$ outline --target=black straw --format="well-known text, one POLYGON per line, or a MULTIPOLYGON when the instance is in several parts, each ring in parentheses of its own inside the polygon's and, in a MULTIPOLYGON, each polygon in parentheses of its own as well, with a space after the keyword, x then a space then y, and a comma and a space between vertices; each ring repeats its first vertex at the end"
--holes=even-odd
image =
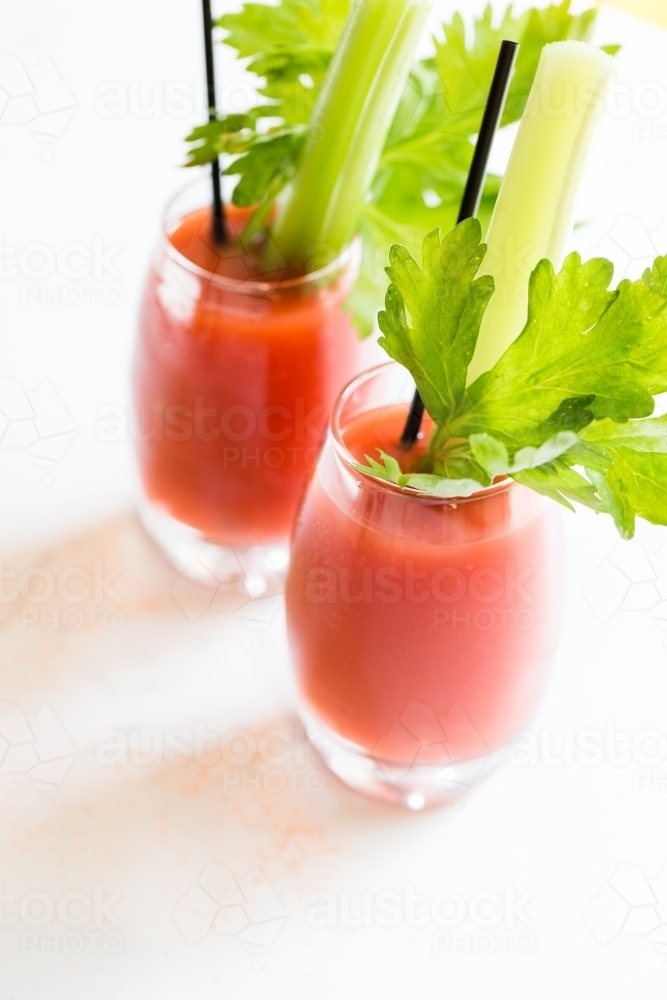
MULTIPOLYGON (((509 87, 510 80, 518 49, 517 43, 506 40, 502 42, 475 150, 458 214, 457 224, 477 215, 481 198, 493 141, 502 116, 509 87)), ((401 447, 408 448, 415 444, 424 414, 424 404, 418 391, 414 395, 409 414, 400 441, 401 447)))
MULTIPOLYGON (((210 0, 202 0, 203 6, 203 13, 208 109, 209 121, 214 121, 216 117, 216 93, 212 33, 213 27, 210 0)), ((224 243, 226 235, 226 226, 221 191, 219 160, 217 156, 211 164, 212 176, 213 204, 212 235, 213 242, 219 244, 224 243)))

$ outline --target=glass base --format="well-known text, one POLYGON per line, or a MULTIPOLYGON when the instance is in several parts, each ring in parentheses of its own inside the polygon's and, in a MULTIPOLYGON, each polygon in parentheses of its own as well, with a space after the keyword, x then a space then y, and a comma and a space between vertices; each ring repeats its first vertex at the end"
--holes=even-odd
POLYGON ((499 751, 470 759, 439 765, 396 764, 373 756, 370 752, 338 735, 301 708, 300 715, 310 741, 331 771, 350 788, 385 804, 397 805, 413 811, 455 804, 476 784, 488 775, 501 763, 503 752, 499 751))
POLYGON ((289 548, 286 542, 242 547, 227 545, 207 538, 204 534, 158 510, 143 497, 138 504, 138 512, 144 528, 170 562, 182 575, 201 583, 217 586, 221 584, 239 584, 252 599, 282 591, 289 560, 289 548))

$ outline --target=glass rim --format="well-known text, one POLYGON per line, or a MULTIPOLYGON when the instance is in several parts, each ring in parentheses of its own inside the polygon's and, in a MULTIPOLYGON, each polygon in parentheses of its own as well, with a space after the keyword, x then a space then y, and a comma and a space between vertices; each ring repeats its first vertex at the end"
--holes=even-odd
MULTIPOLYGON (((456 505, 480 501, 504 492, 516 486, 515 481, 508 477, 481 489, 469 496, 437 497, 415 488, 407 486, 403 487, 368 473, 361 472, 357 467, 357 460, 348 449, 344 441, 341 417, 343 408, 357 389, 366 382, 386 371, 403 367, 394 361, 380 363, 352 378, 341 391, 334 405, 329 426, 336 454, 355 476, 360 476, 380 490, 433 505, 456 505)), ((406 404, 406 418, 409 409, 406 404)))
POLYGON ((178 200, 187 191, 204 182, 204 178, 200 175, 182 185, 168 200, 161 214, 160 237, 161 247, 170 259, 185 270, 218 288, 237 293, 261 295, 266 295, 275 291, 307 289, 311 286, 323 283, 345 269, 346 265, 361 262, 361 237, 357 233, 337 256, 323 267, 294 278, 272 280, 249 278, 236 279, 209 271, 195 264, 177 249, 170 240, 168 231, 170 211, 178 200))

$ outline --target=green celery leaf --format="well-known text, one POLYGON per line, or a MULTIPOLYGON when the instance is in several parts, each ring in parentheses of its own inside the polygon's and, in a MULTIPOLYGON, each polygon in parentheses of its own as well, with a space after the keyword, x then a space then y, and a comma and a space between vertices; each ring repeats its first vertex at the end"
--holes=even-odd
POLYGON ((492 479, 501 475, 512 475, 549 464, 579 444, 579 439, 575 433, 565 431, 558 433, 538 447, 529 446, 519 449, 511 461, 504 443, 486 433, 474 434, 470 436, 470 447, 476 460, 492 479))
POLYGON ((439 498, 467 497, 481 490, 488 484, 469 478, 458 478, 450 479, 437 475, 413 473, 404 474, 397 460, 380 449, 377 449, 382 461, 378 462, 369 455, 365 455, 367 466, 355 462, 354 467, 360 472, 402 487, 409 487, 439 498))
POLYGON ((197 127, 187 136, 186 141, 190 143, 187 166, 197 166, 209 162, 222 153, 236 154, 245 150, 255 141, 255 117, 251 114, 242 114, 223 117, 197 127))
POLYGON ((240 12, 225 14, 215 23, 227 32, 224 43, 235 49, 241 58, 268 54, 274 52, 304 53, 309 54, 314 51, 333 52, 340 36, 351 7, 351 0, 281 0, 279 4, 245 3, 240 12))
POLYGON ((223 116, 192 131, 186 141, 190 143, 187 166, 200 165, 222 155, 242 157, 225 165, 225 173, 240 177, 231 196, 234 204, 245 207, 257 203, 261 217, 266 215, 267 207, 292 177, 303 142, 304 132, 350 8, 350 0, 281 0, 280 4, 248 3, 237 13, 224 15, 215 23, 226 31, 225 44, 234 49, 239 57, 249 59, 247 70, 258 78, 256 88, 262 103, 245 114, 223 116))
POLYGON ((448 440, 439 447, 434 442, 428 453, 416 464, 414 472, 432 473, 442 478, 452 480, 472 479, 486 486, 491 483, 492 478, 473 456, 469 440, 457 441, 448 440))
POLYGON ((667 524, 667 415, 652 419, 634 420, 620 424, 607 419, 590 425, 582 435, 584 442, 604 450, 611 459, 611 464, 606 470, 589 472, 615 521, 622 536, 629 539, 633 536, 635 515, 657 524, 667 524))
POLYGON ((241 58, 251 57, 247 69, 265 81, 258 89, 262 97, 275 103, 274 115, 283 119, 286 125, 305 124, 309 119, 316 98, 351 7, 350 0, 282 0, 279 4, 248 3, 237 13, 223 15, 216 23, 226 31, 225 44, 235 49, 241 58))
POLYGON ((590 36, 597 13, 593 8, 577 16, 570 13, 570 0, 542 9, 532 9, 516 18, 510 6, 494 26, 492 5, 488 5, 482 15, 475 20, 472 44, 468 43, 462 16, 456 13, 450 23, 443 25, 444 41, 436 40, 435 65, 442 83, 448 115, 447 124, 449 131, 466 138, 478 132, 500 45, 504 39, 520 42, 520 47, 503 117, 503 125, 519 120, 523 114, 543 47, 550 43, 570 39, 587 40, 590 36))
POLYGON ((609 419, 599 421, 587 428, 581 433, 582 441, 610 450, 620 447, 630 448, 639 452, 667 454, 667 415, 655 418, 634 420, 624 423, 616 423, 609 419))
POLYGON ((623 492, 617 488, 617 484, 610 480, 609 475, 589 470, 588 474, 591 480, 595 484, 597 491, 604 503, 606 512, 612 516, 618 531, 623 539, 628 540, 634 536, 635 530, 635 512, 623 492))
POLYGON ((404 485, 414 488, 427 493, 432 496, 443 498, 468 497, 484 488, 483 484, 475 480, 469 479, 446 479, 438 476, 422 474, 414 474, 407 477, 404 485))
POLYGON ((584 428, 595 419, 595 415, 590 408, 595 399, 594 393, 587 396, 573 397, 563 400, 555 411, 547 419, 539 430, 540 437, 543 433, 550 433, 557 428, 567 428, 578 431, 584 428))
POLYGON ((380 449, 377 449, 382 461, 379 463, 369 455, 364 455, 368 464, 365 466, 354 462, 354 466, 359 472, 379 478, 397 485, 405 485, 408 477, 403 472, 397 460, 380 449))
POLYGON ((548 260, 541 261, 530 276, 527 326, 495 365, 466 389, 466 376, 485 307, 493 291, 492 283, 475 277, 485 251, 478 221, 466 220, 441 239, 439 231, 430 232, 423 244, 423 266, 418 266, 405 247, 393 246, 387 271, 392 280, 380 318, 381 344, 390 356, 410 370, 435 426, 428 447, 408 477, 393 463, 394 482, 413 485, 441 497, 461 496, 506 475, 572 509, 573 501, 612 515, 623 538, 633 537, 636 515, 658 524, 667 524, 667 416, 648 418, 654 408, 654 396, 667 391, 667 258, 658 258, 638 282, 623 281, 615 292, 608 290, 613 271, 611 263, 597 258, 583 264, 577 254, 570 254, 558 275, 548 260))
POLYGON ((667 255, 656 259, 651 268, 646 269, 642 277, 645 283, 658 295, 667 301, 667 255))
POLYGON ((592 479, 597 482, 598 489, 615 521, 621 535, 625 538, 631 538, 634 534, 634 518, 639 516, 655 524, 667 525, 667 456, 662 453, 655 454, 640 452, 627 448, 621 448, 614 452, 614 462, 609 472, 604 477, 597 473, 590 473, 592 479))
POLYGON ((583 264, 577 254, 571 254, 558 275, 548 261, 541 261, 530 277, 527 326, 492 369, 466 390, 465 378, 484 310, 493 288, 474 278, 485 248, 480 243, 480 224, 469 219, 441 239, 438 231, 430 233, 424 242, 423 267, 417 265, 405 247, 393 247, 388 272, 392 280, 381 321, 384 350, 410 370, 436 426, 428 448, 411 476, 401 476, 396 462, 392 481, 444 497, 468 495, 499 476, 508 476, 572 509, 575 502, 612 515, 623 538, 632 538, 637 515, 657 524, 667 524, 667 415, 650 419, 655 395, 667 391, 667 258, 658 258, 638 282, 623 281, 615 292, 608 290, 613 270, 609 261, 596 259, 583 264))
POLYGON ((582 423, 583 410, 591 411, 597 420, 608 416, 618 421, 647 416, 654 410, 652 395, 667 390, 667 316, 664 299, 645 281, 623 281, 616 292, 607 291, 613 270, 609 261, 595 260, 582 264, 578 254, 570 254, 558 276, 549 261, 541 261, 530 278, 527 326, 491 371, 479 377, 470 388, 467 409, 455 423, 455 433, 465 436, 478 431, 492 433, 507 443, 540 444, 555 415, 567 413, 573 399, 580 403, 571 410, 575 428, 582 423))
POLYGON ((596 486, 575 470, 569 467, 561 461, 557 460, 547 465, 515 473, 512 478, 519 483, 558 502, 573 511, 572 501, 580 503, 599 513, 607 512, 607 507, 598 494, 596 486))
POLYGON ((225 172, 240 177, 234 193, 234 204, 243 207, 248 207, 258 203, 266 196, 267 192, 277 192, 292 175, 295 161, 295 152, 301 149, 304 137, 304 131, 295 129, 259 139, 242 155, 233 161, 225 172))
POLYGON ((474 278, 487 248, 481 244, 481 230, 478 220, 469 219, 453 229, 441 241, 439 229, 429 233, 423 244, 421 268, 404 247, 394 246, 390 253, 390 267, 386 270, 392 282, 387 292, 385 309, 378 318, 383 335, 379 342, 389 355, 410 370, 430 415, 439 424, 444 424, 459 406, 464 396, 466 372, 473 354, 483 314, 493 291, 493 281, 490 277, 474 278), (406 313, 406 307, 410 314, 411 326, 406 313))

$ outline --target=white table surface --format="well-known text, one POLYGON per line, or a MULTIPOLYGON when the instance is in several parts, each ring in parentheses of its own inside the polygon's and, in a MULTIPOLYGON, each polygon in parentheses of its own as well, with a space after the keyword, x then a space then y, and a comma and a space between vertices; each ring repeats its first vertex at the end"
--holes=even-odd
MULTIPOLYGON (((186 98, 201 85, 198 3, 4 1, 0 84, 15 88, 0 114, 1 350, 0 410, 11 410, 11 435, 0 447, 2 587, 0 614, 0 779, 0 994, 3 1000, 174 997, 395 997, 426 998, 545 997, 663 998, 667 990, 667 607, 667 532, 648 528, 621 547, 611 525, 586 513, 566 517, 569 566, 566 625, 548 696, 519 753, 457 808, 412 815, 373 805, 339 785, 304 743, 292 713, 293 696, 280 598, 240 605, 178 578, 143 534, 132 512, 132 444, 122 432, 109 440, 102 417, 129 411, 128 377, 138 297, 163 202, 181 181, 182 135, 199 118, 196 107, 177 117, 170 83, 186 98), (107 253, 108 267, 73 279, 57 268, 41 280, 30 274, 71 245, 107 253), (128 98, 126 113, 106 118, 101 98, 111 87, 128 98), (147 118, 137 116, 139 87, 164 97, 147 118), (79 604, 59 596, 58 587, 76 589, 97 573, 97 583, 79 604), (56 591, 41 604, 14 592, 14 584, 39 591, 39 578, 56 591), (14 275, 11 254, 42 243, 47 258, 26 254, 14 275), (188 762, 168 748, 176 738, 197 750, 188 762)), ((579 216, 589 221, 572 241, 586 253, 602 250, 632 277, 667 241, 667 34, 608 10, 600 21, 599 41, 622 41, 616 111, 602 126, 585 181, 579 216)), ((221 60, 225 81, 239 77, 221 60)))

